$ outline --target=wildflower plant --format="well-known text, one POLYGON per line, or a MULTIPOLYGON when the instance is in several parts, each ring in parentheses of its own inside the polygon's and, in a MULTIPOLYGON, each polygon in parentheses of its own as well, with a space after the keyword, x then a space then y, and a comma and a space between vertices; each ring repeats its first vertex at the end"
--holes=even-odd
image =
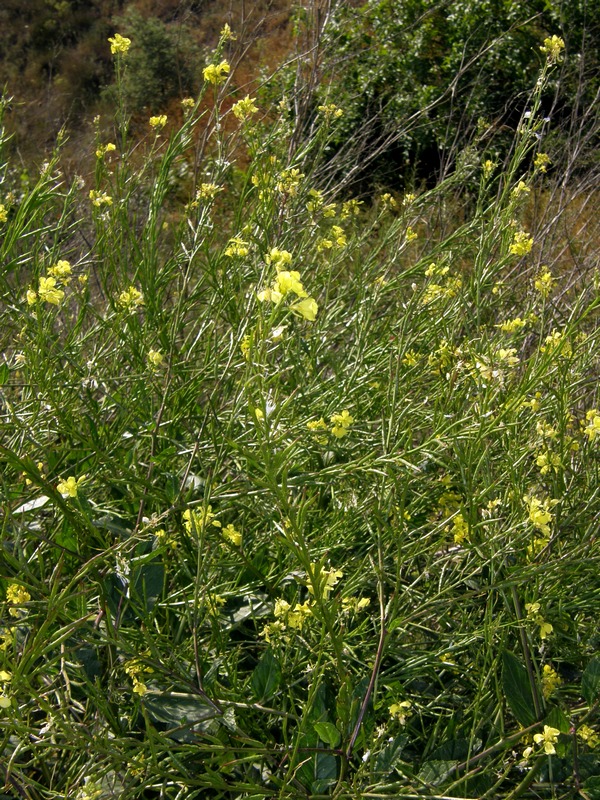
MULTIPOLYGON (((58 150, 21 198, 2 202, 0 399, 3 505, 0 583, 0 730, 6 785, 48 800, 60 796, 269 797, 482 796, 555 796, 558 783, 546 762, 574 775, 579 749, 597 747, 598 659, 597 447, 600 431, 596 386, 598 297, 590 280, 568 286, 547 252, 525 205, 535 194, 542 161, 535 162, 542 92, 563 51, 550 39, 539 79, 505 165, 483 150, 434 186, 378 199, 339 194, 324 176, 345 111, 326 101, 306 125, 294 121, 287 98, 273 104, 266 90, 238 99, 233 64, 223 52, 235 39, 225 27, 217 51, 209 58, 199 98, 185 104, 181 119, 159 115, 141 144, 133 142, 123 95, 114 112, 118 146, 98 136, 90 152, 90 184, 66 183, 58 150), (475 187, 473 201, 454 214, 465 183, 475 187)), ((110 37, 118 75, 127 67, 128 39, 110 37)))

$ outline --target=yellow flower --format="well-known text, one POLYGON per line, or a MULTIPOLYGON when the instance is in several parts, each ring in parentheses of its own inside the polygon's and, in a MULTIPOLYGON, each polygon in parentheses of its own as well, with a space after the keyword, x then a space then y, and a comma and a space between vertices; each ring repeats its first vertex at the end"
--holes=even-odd
POLYGON ((79 487, 85 480, 86 476, 84 475, 77 479, 71 476, 66 479, 61 479, 57 486, 57 491, 62 494, 63 497, 69 497, 73 498, 77 497, 79 487))
POLYGON ((546 664, 543 668, 542 681, 542 691, 544 698, 548 699, 562 683, 562 680, 556 671, 550 665, 546 664))
POLYGON ((561 465, 559 454, 548 452, 547 453, 543 453, 537 456, 536 460, 536 464, 540 469, 541 475, 546 475, 552 470, 557 473, 561 465))
POLYGON ((167 123, 167 115, 163 115, 151 116, 149 119, 149 124, 153 129, 158 130, 162 129, 167 123))
POLYGON ((500 348, 497 354, 500 361, 505 363, 509 366, 514 366, 519 363, 520 359, 516 355, 516 348, 500 348))
POLYGON ((104 193, 94 190, 90 190, 89 195, 92 205, 98 208, 102 207, 103 205, 110 206, 114 203, 112 197, 105 192, 104 193))
POLYGON ((291 265, 292 261, 292 255, 289 251, 280 249, 275 247, 270 250, 265 259, 266 263, 274 266, 278 271, 283 268, 291 265))
MULTIPOLYGON (((331 592, 338 582, 343 576, 343 572, 334 568, 328 569, 323 568, 314 563, 310 563, 314 573, 314 579, 317 583, 325 600, 329 599, 331 592)), ((315 587, 310 583, 307 588, 310 594, 315 594, 315 587)))
POLYGON ((549 63, 554 63, 560 61, 562 51, 565 47, 565 43, 563 39, 556 35, 544 39, 544 43, 540 47, 541 52, 545 54, 549 63))
POLYGON ((116 145, 113 143, 108 143, 105 145, 101 145, 97 148, 96 153, 96 157, 100 159, 104 157, 107 153, 112 152, 116 150, 116 145))
POLYGON ((343 109, 342 109, 331 103, 331 104, 322 105, 318 106, 317 110, 324 115, 326 119, 333 118, 340 118, 344 113, 343 109))
POLYGON ((164 355, 158 350, 150 349, 147 356, 148 361, 152 368, 156 369, 161 365, 164 359, 164 355))
POLYGON ((241 121, 245 121, 250 118, 252 114, 257 112, 258 108, 255 104, 255 98, 251 98, 247 95, 243 99, 239 101, 232 106, 232 112, 237 119, 241 121))
POLYGON ((282 171, 276 184, 276 189, 280 192, 288 195, 292 197, 296 195, 299 184, 305 175, 296 168, 290 168, 282 171))
POLYGON ((419 357, 417 353, 412 350, 408 350, 402 359, 402 362, 405 366, 412 367, 417 365, 419 357))
POLYGON ((143 305, 144 301, 142 293, 133 286, 131 286, 119 295, 119 304, 128 311, 133 311, 143 305))
POLYGON ((229 257, 244 257, 248 255, 249 251, 249 247, 248 243, 239 238, 235 238, 229 239, 228 245, 224 252, 225 255, 229 257))
POLYGON ((470 540, 469 526, 467 521, 466 521, 460 512, 453 520, 452 529, 453 536, 455 544, 461 544, 465 541, 469 542, 470 540))
POLYGON ((7 210, 5 206, 5 205, 0 203, 0 223, 4 223, 7 222, 8 217, 7 210))
POLYGON ((131 41, 129 38, 125 37, 118 33, 115 33, 114 37, 109 37, 108 40, 111 46, 111 54, 117 54, 126 55, 131 45, 131 41))
POLYGON ((133 678, 133 692, 141 696, 145 695, 148 691, 147 686, 143 682, 136 678, 133 678))
POLYGON ((520 330, 525 327, 526 323, 521 317, 517 317, 511 320, 508 320, 495 326, 505 333, 514 333, 520 330))
POLYGON ((204 80, 216 86, 226 80, 226 78, 230 71, 230 66, 227 61, 223 60, 218 64, 212 64, 207 66, 203 71, 204 80))
POLYGON ((231 523, 221 530, 221 532, 223 537, 232 544, 237 547, 241 546, 242 542, 242 534, 238 531, 235 528, 231 523))
POLYGON ((52 277, 66 285, 70 282, 72 274, 72 269, 70 263, 66 260, 59 260, 57 263, 48 269, 48 275, 52 277))
POLYGON ((184 528, 189 533, 195 533, 202 532, 208 524, 221 529, 221 523, 215 517, 211 505, 207 505, 206 509, 198 510, 187 509, 183 514, 184 528))
POLYGON ((389 708, 389 712, 392 717, 402 725, 406 723, 407 716, 412 706, 411 702, 407 700, 392 704, 389 708))
POLYGON ((542 173, 546 173, 547 167, 551 162, 550 157, 545 153, 537 153, 534 159, 534 168, 542 173))
POLYGON ((337 438, 342 438, 348 434, 350 426, 354 423, 354 419, 347 410, 344 410, 340 413, 333 414, 330 419, 333 426, 331 430, 332 434, 337 438))
POLYGON ((343 613, 356 613, 368 607, 371 602, 369 598, 361 598, 354 596, 342 598, 342 609, 343 613))
POLYGON ((541 500, 536 497, 527 497, 523 498, 528 506, 528 513, 529 519, 533 526, 547 536, 550 536, 550 524, 553 520, 553 516, 549 508, 556 503, 547 499, 541 500))
POLYGON ((360 213, 360 206, 364 204, 364 201, 353 198, 342 203, 342 208, 340 216, 342 220, 352 216, 358 216, 360 213))
POLYGON ((556 281, 550 272, 547 267, 543 267, 534 280, 534 287, 540 294, 544 298, 548 297, 556 281))
POLYGON ((540 349, 542 353, 554 354, 555 353, 562 358, 569 358, 572 354, 572 348, 571 344, 565 336, 564 332, 555 330, 546 337, 544 343, 540 349))
MULTIPOLYGON (((64 291, 56 288, 56 279, 52 277, 41 277, 39 280, 38 293, 39 299, 54 305, 59 305, 64 298, 64 291)), ((29 292, 28 294, 28 302, 30 302, 29 292)))
MULTIPOLYGON (((6 601, 14 606, 21 606, 31 600, 31 596, 28 591, 18 584, 13 583, 8 586, 6 590, 6 601)), ((16 608, 9 609, 9 614, 14 617, 19 617, 19 610, 16 608)))
POLYGON ((210 200, 214 199, 219 192, 223 191, 223 187, 217 185, 213 183, 202 183, 199 187, 196 193, 196 200, 210 200))
POLYGON ((586 414, 587 425, 584 428, 584 432, 590 441, 594 441, 600 434, 600 411, 591 408, 586 414))
POLYGON ((554 745, 558 740, 559 733, 561 732, 557 729, 544 724, 543 733, 534 734, 533 739, 536 744, 543 744, 545 753, 549 755, 557 753, 556 752, 554 745))
POLYGON ((517 231, 514 235, 512 243, 509 248, 509 253, 513 255, 520 256, 526 255, 531 251, 533 244, 533 238, 523 231, 517 231))
POLYGON ((529 186, 525 182, 521 180, 516 185, 513 189, 511 193, 513 197, 517 198, 524 194, 529 194, 531 190, 529 186))
POLYGON ((409 243, 414 240, 418 238, 418 234, 409 226, 406 231, 405 238, 407 243, 409 243))
POLYGON ((273 291, 278 292, 282 297, 289 293, 293 293, 300 297, 306 297, 307 295, 300 280, 300 273, 296 271, 291 271, 283 270, 278 272, 277 276, 273 285, 273 291))
POLYGON ((584 724, 578 728, 577 732, 577 736, 588 745, 591 749, 595 749, 600 742, 600 738, 595 730, 589 726, 584 724))
POLYGON ((293 608, 288 602, 281 598, 278 598, 275 603, 274 616, 283 623, 283 627, 287 626, 293 629, 301 629, 307 617, 311 616, 312 610, 308 601, 302 604, 296 604, 293 608))
POLYGON ((248 361, 249 357, 251 346, 251 339, 250 335, 246 334, 243 338, 240 344, 240 349, 244 358, 248 361))
POLYGON ((496 163, 489 159, 487 159, 483 164, 482 169, 484 178, 486 179, 490 177, 497 165, 496 163))
POLYGON ((237 36, 233 33, 228 23, 225 23, 223 27, 220 32, 220 37, 223 42, 231 40, 236 40, 237 36))

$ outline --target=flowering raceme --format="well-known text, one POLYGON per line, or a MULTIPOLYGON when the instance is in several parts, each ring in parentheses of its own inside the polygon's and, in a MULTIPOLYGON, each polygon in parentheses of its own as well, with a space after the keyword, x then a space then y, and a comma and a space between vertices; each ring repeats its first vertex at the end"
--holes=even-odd
POLYGON ((131 45, 131 41, 129 38, 125 37, 118 33, 115 33, 114 37, 109 37, 108 40, 111 46, 111 52, 113 55, 118 54, 125 56, 128 52, 131 45))
POLYGON ((217 85, 225 81, 230 71, 230 64, 224 60, 217 64, 212 64, 207 66, 203 71, 204 80, 215 85, 217 85))

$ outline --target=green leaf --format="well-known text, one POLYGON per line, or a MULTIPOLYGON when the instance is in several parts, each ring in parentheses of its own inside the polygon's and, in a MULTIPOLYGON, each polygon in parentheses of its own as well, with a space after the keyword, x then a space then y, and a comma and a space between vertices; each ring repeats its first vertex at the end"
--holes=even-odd
POLYGON ((600 697, 600 658, 596 657, 589 662, 583 674, 581 686, 582 693, 588 704, 591 705, 600 697))
POLYGON ((513 654, 505 650, 502 655, 503 666, 502 679, 503 690, 508 704, 518 722, 525 726, 533 724, 536 720, 536 716, 529 677, 526 669, 513 654))
POLYGON ((384 777, 389 776, 394 768, 396 763, 400 760, 403 751, 408 741, 408 735, 402 734, 393 739, 378 753, 375 761, 374 772, 384 777))
POLYGON ((337 767, 337 758, 326 752, 317 754, 314 758, 315 766, 315 778, 312 784, 311 789, 314 794, 322 794, 337 781, 338 770, 337 767))
POLYGON ((133 578, 130 585, 131 594, 131 598, 142 602, 147 611, 151 610, 157 601, 163 590, 165 572, 163 563, 147 563, 133 571, 133 578))
POLYGON ((585 791, 587 797, 591 800, 600 800, 600 776, 590 776, 584 783, 583 788, 585 791))
POLYGON ((569 720, 561 709, 557 707, 552 707, 547 714, 545 720, 544 720, 546 724, 557 729, 562 733, 568 734, 570 731, 570 724, 569 720))
POLYGON ((252 674, 251 683, 252 691, 257 698, 262 700, 267 699, 272 696, 280 685, 282 676, 280 664, 269 648, 262 656, 252 674))
POLYGON ((337 728, 333 723, 327 722, 316 722, 313 727, 320 739, 324 742, 335 748, 339 743, 341 739, 341 735, 337 728))
POLYGON ((218 712, 199 697, 194 695, 169 695, 157 696, 148 694, 142 697, 142 702, 152 722, 164 725, 167 729, 166 734, 177 741, 192 742, 197 740, 197 732, 214 733, 219 729, 218 712))
POLYGON ((4 385, 7 381, 9 376, 9 369, 8 364, 4 363, 0 365, 0 386, 4 385))
POLYGON ((458 761, 438 760, 433 760, 425 763, 418 774, 418 778, 426 784, 432 786, 436 786, 444 781, 459 762, 458 761))

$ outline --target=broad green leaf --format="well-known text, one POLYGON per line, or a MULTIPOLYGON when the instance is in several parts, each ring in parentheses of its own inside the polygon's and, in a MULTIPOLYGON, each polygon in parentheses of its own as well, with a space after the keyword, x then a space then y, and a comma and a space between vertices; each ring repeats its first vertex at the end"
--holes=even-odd
POLYGON ((384 777, 389 776, 396 764, 400 759, 403 751, 408 741, 408 735, 402 734, 389 741, 386 745, 377 755, 374 767, 374 772, 384 777))
POLYGON ((423 781, 426 785, 436 786, 444 781, 459 762, 446 760, 432 760, 425 763, 418 774, 418 778, 423 781))
POLYGON ((600 658, 596 657, 589 662, 583 674, 581 686, 582 694, 590 706, 600 697, 600 658))
POLYGON ((267 699, 273 695, 281 683, 281 668, 279 663, 270 649, 267 649, 259 661, 252 674, 251 683, 252 691, 257 698, 262 700, 267 699))
POLYGON ((316 722, 313 727, 320 739, 324 742, 335 748, 340 743, 341 735, 337 728, 333 723, 327 722, 316 722))
POLYGON ((561 709, 557 707, 552 707, 548 712, 544 720, 547 725, 557 729, 562 733, 568 734, 570 731, 570 724, 569 720, 561 709))
POLYGON ((513 654, 505 650, 502 655, 503 666, 502 683, 506 700, 518 722, 525 726, 533 724, 536 720, 536 716, 529 677, 526 669, 513 654))
POLYGON ((161 723, 167 728, 166 734, 177 741, 189 742, 197 740, 196 731, 215 733, 219 729, 218 712, 200 697, 193 695, 164 695, 158 696, 148 694, 142 697, 142 702, 151 720, 155 723, 161 723))
POLYGON ((584 782, 583 787, 586 794, 585 796, 589 798, 589 800, 600 800, 600 776, 595 775, 590 777, 584 782))
POLYGON ((0 365, 0 386, 4 385, 7 381, 9 376, 9 369, 8 364, 4 363, 0 365))
POLYGON ((338 774, 337 761, 336 757, 326 752, 318 753, 314 756, 315 774, 315 778, 311 786, 313 794, 322 794, 337 781, 338 774))

